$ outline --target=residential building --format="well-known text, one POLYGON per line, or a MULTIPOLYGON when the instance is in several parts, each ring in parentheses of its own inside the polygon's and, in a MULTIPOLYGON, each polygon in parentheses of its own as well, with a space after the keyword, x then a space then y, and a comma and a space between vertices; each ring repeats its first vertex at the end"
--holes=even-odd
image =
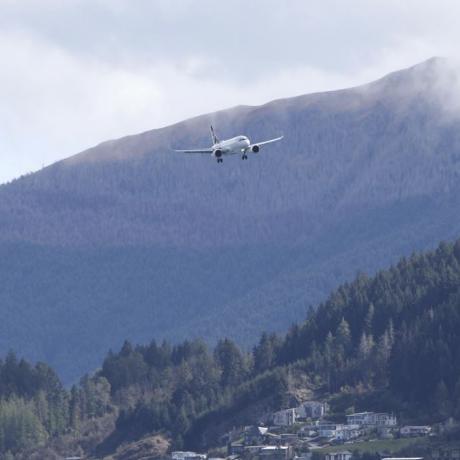
POLYGON ((392 414, 384 413, 364 412, 351 414, 346 416, 348 425, 371 426, 386 426, 393 427, 397 425, 397 418, 392 414))
POLYGON ((357 438, 363 434, 361 427, 358 425, 340 425, 338 430, 337 428, 335 438, 341 441, 348 441, 357 438))
POLYGON ((351 460, 352 454, 351 452, 347 451, 343 451, 341 452, 331 452, 326 454, 325 456, 325 460, 351 460))
POLYGON ((295 424, 297 420, 297 418, 296 409, 292 408, 291 409, 287 409, 276 412, 273 415, 273 424, 277 426, 291 426, 295 424))
POLYGON ((244 449, 245 449, 244 445, 240 443, 231 443, 228 445, 227 452, 229 456, 236 455, 240 455, 244 453, 244 449))
POLYGON ((351 414, 346 416, 348 425, 357 425, 361 426, 365 425, 369 425, 372 417, 374 413, 372 412, 360 412, 362 413, 357 413, 351 414))
POLYGON ((382 458, 382 460, 424 460, 424 458, 422 457, 384 457, 386 458, 382 458))
POLYGON ((268 431, 268 427, 249 426, 244 428, 244 443, 247 445, 257 445, 265 443, 265 437, 268 431))
POLYGON ((324 417, 327 413, 329 408, 327 403, 320 402, 316 401, 306 401, 296 408, 297 416, 304 419, 308 418, 317 419, 324 417))
POLYGON ((199 454, 194 452, 186 451, 175 451, 171 453, 171 456, 172 460, 206 460, 206 455, 204 454, 199 454))
POLYGON ((300 442, 300 439, 298 435, 294 433, 283 433, 279 435, 280 441, 281 444, 286 445, 294 445, 300 442))
POLYGON ((393 427, 397 426, 397 418, 393 414, 383 413, 375 413, 373 417, 373 421, 372 425, 378 426, 393 427))
POLYGON ((447 448, 442 448, 440 449, 436 449, 432 450, 431 454, 431 458, 434 460, 460 460, 460 449, 456 448, 451 449, 447 448))
POLYGON ((362 433, 361 427, 358 425, 348 425, 329 423, 318 423, 315 428, 318 436, 328 438, 335 439, 339 441, 347 441, 359 437, 362 433))
POLYGON ((259 452, 258 456, 260 460, 291 460, 294 456, 294 452, 291 446, 264 446, 259 452))
POLYGON ((430 434, 432 430, 430 426, 405 426, 400 429, 400 432, 401 436, 405 437, 409 437, 426 436, 430 434))
POLYGON ((293 460, 311 460, 312 458, 312 452, 307 452, 303 453, 299 456, 295 456, 293 460))
POLYGON ((333 423, 329 423, 325 422, 327 423, 321 423, 316 426, 316 430, 318 434, 318 436, 328 438, 335 438, 337 434, 337 430, 341 428, 341 425, 338 425, 333 423))

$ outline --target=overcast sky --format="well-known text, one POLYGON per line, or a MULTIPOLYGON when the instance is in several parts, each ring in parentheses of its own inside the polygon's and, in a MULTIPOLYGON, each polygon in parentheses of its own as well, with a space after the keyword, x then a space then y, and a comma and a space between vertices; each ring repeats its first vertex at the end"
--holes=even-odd
POLYGON ((0 183, 34 170, 105 140, 162 126, 199 114, 239 104, 259 104, 277 98, 350 86, 367 82, 393 70, 409 66, 433 56, 458 57, 460 2, 453 0, 108 0, 0 0, 0 183))

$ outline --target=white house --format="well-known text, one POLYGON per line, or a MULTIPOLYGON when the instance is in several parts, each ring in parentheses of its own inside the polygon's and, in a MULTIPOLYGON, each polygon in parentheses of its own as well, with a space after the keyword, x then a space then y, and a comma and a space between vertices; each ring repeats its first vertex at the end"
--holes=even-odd
POLYGON ((336 430, 336 434, 335 438, 342 441, 349 441, 349 440, 358 438, 362 433, 361 427, 358 425, 340 425, 340 429, 336 430))
POLYGON ((341 452, 331 452, 326 454, 325 456, 325 460, 351 460, 352 454, 351 452, 347 451, 343 451, 341 452))
POLYGON ((171 456, 172 460, 206 460, 206 455, 193 452, 189 451, 175 451, 171 453, 171 456))
POLYGON ((397 425, 397 418, 393 414, 383 413, 376 413, 375 415, 374 413, 373 421, 374 421, 373 425, 378 426, 393 427, 397 425))
POLYGON ((371 418, 374 413, 370 412, 360 412, 362 413, 357 413, 351 414, 346 416, 348 425, 358 425, 360 426, 365 425, 369 425, 371 420, 371 418))
POLYGON ((276 412, 273 415, 273 424, 277 426, 291 426, 295 424, 297 420, 297 416, 296 409, 292 408, 293 409, 287 409, 276 412))
POLYGON ((351 414, 346 416, 348 425, 371 426, 380 426, 393 427, 397 425, 397 418, 392 414, 384 413, 364 412, 351 414))
POLYGON ((337 435, 337 431, 341 429, 341 425, 336 424, 332 423, 319 423, 315 428, 318 434, 318 436, 328 438, 335 438, 337 435))
POLYGON ((430 434, 431 432, 431 427, 429 426, 405 426, 400 429, 400 432, 401 436, 405 437, 420 436, 426 436, 430 434))
POLYGON ((362 433, 360 425, 348 425, 328 423, 321 423, 316 426, 317 435, 321 437, 330 438, 342 441, 347 441, 359 437, 362 433))

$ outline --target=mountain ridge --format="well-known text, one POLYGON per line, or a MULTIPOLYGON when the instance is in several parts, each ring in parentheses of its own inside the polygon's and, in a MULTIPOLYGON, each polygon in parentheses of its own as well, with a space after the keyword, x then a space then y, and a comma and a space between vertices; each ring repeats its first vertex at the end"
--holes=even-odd
MULTIPOLYGON (((362 87, 277 100, 258 107, 243 106, 199 116, 164 128, 107 142, 27 176, 0 187, 0 284, 0 309, 6 321, 0 327, 0 352, 12 347, 29 358, 50 362, 68 382, 96 366, 107 349, 118 347, 123 339, 149 340, 152 336, 173 340, 201 335, 213 342, 231 327, 228 335, 249 347, 261 330, 280 331, 305 317, 308 305, 318 304, 336 285, 353 278, 358 270, 372 273, 410 253, 431 248, 439 241, 453 239, 460 234, 457 216, 460 203, 460 119, 449 105, 444 111, 445 91, 439 89, 444 81, 455 81, 448 62, 436 59, 389 75, 362 87), (284 132, 284 142, 268 147, 245 162, 233 157, 218 165, 208 157, 176 155, 169 148, 208 145, 208 123, 212 120, 222 138, 242 131, 256 141, 284 132), (70 366, 79 347, 86 350, 76 366, 70 366)), ((458 88, 451 84, 453 102, 458 88)))

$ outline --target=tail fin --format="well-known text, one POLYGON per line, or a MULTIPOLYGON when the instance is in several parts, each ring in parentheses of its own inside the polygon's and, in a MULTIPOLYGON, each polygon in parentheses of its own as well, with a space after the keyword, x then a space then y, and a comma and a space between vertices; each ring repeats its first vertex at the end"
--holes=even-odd
POLYGON ((214 130, 212 125, 210 125, 211 137, 212 137, 213 145, 219 143, 219 140, 215 134, 214 130))

